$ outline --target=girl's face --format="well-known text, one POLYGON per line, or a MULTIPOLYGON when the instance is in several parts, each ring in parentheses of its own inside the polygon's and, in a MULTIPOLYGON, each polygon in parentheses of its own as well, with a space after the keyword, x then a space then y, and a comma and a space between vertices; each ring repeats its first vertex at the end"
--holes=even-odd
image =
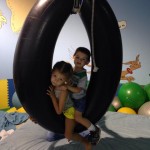
POLYGON ((74 57, 74 63, 76 67, 81 68, 82 68, 89 63, 87 56, 87 55, 79 51, 79 53, 78 51, 74 57))
POLYGON ((56 70, 52 72, 51 78, 51 82, 53 86, 58 87, 64 85, 67 79, 68 78, 57 70, 56 70))

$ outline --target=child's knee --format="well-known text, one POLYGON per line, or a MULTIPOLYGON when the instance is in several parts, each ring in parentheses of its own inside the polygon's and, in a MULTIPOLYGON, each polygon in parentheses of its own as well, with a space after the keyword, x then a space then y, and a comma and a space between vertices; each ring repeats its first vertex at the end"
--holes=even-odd
POLYGON ((80 122, 80 121, 82 118, 82 116, 75 116, 75 118, 74 118, 76 122, 80 122))

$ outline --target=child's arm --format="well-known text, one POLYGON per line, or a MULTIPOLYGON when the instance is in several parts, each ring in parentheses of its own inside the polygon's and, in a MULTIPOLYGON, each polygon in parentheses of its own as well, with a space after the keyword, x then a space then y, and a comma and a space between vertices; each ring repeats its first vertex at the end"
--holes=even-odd
POLYGON ((67 85, 67 89, 73 93, 80 93, 82 89, 83 88, 78 87, 74 87, 69 85, 67 85))
POLYGON ((48 91, 47 89, 47 95, 49 95, 50 96, 54 107, 57 114, 61 114, 63 111, 65 102, 67 98, 68 94, 67 90, 64 90, 60 92, 60 95, 58 100, 56 97, 54 91, 52 87, 49 87, 48 91))
POLYGON ((69 85, 71 84, 66 85, 67 89, 73 93, 79 93, 83 91, 84 90, 86 90, 87 80, 87 76, 86 76, 82 78, 81 78, 78 83, 76 87, 69 85))

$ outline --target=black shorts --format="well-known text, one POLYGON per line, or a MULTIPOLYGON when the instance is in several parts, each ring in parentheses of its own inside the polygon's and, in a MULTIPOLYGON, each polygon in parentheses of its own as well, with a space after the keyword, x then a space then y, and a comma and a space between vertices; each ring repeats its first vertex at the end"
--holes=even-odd
POLYGON ((80 112, 84 112, 86 104, 86 98, 84 96, 83 98, 77 99, 72 99, 74 104, 75 110, 79 111, 80 112))

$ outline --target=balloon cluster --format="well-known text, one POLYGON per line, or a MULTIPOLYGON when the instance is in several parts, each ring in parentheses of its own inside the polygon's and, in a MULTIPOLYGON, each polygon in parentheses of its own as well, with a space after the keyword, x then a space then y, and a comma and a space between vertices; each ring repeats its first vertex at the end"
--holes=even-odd
POLYGON ((137 114, 141 115, 150 116, 150 84, 148 84, 142 87, 142 86, 134 82, 130 82, 128 83, 124 83, 126 84, 119 85, 119 88, 116 95, 113 100, 108 110, 111 111, 115 111, 128 114, 137 114))

